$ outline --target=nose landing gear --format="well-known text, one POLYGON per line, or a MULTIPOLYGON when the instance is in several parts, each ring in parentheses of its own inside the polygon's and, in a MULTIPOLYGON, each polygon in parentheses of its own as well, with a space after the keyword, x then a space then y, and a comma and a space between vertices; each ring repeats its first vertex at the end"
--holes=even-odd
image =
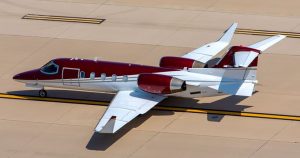
POLYGON ((46 97, 47 97, 47 93, 44 89, 40 89, 42 90, 39 90, 39 96, 43 98, 46 97))

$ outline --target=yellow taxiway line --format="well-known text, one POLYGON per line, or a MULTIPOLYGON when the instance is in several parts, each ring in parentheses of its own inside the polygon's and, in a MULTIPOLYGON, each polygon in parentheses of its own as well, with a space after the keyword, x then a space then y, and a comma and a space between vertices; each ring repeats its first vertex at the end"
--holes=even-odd
POLYGON ((86 23, 97 24, 101 24, 106 19, 92 18, 75 17, 61 16, 45 15, 32 14, 28 14, 24 16, 23 15, 22 19, 41 20, 52 21, 71 22, 86 23))
MULTIPOLYGON (((93 18, 74 17, 64 16, 45 15, 33 14, 28 14, 24 16, 23 15, 22 19, 41 20, 51 21, 70 22, 86 23, 95 24, 100 24, 105 21, 105 19, 93 18)), ((238 34, 255 35, 266 36, 270 36, 279 35, 277 34, 285 35, 290 38, 300 38, 300 33, 292 32, 275 31, 263 30, 248 29, 238 28, 235 33, 238 34)))
MULTIPOLYGON (((229 111, 223 110, 206 109, 175 107, 161 106, 163 105, 154 107, 155 110, 176 111, 180 112, 201 113, 207 114, 226 115, 237 116, 244 117, 261 118, 272 119, 287 120, 296 121, 300 121, 300 116, 292 115, 288 115, 274 114, 266 113, 246 112, 229 111)), ((16 95, 0 93, 0 98, 11 99, 29 100, 38 101, 58 102, 65 103, 87 104, 94 105, 106 106, 109 105, 109 102, 103 101, 80 100, 75 99, 57 98, 43 98, 34 96, 30 96, 16 95)))
POLYGON ((300 33, 292 32, 275 31, 263 30, 246 29, 238 28, 235 33, 238 34, 255 35, 265 36, 269 36, 280 35, 278 34, 284 35, 290 38, 300 38, 300 33))

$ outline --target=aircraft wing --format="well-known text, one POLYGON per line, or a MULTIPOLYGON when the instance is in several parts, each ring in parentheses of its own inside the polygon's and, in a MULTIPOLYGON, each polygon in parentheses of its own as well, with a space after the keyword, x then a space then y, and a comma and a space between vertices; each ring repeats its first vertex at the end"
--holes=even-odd
POLYGON ((129 122, 140 114, 144 114, 152 108, 167 97, 148 93, 143 91, 137 90, 135 91, 119 91, 116 95, 103 116, 97 125, 95 129, 96 132, 103 133, 114 133, 129 122))
POLYGON ((184 55, 183 57, 199 61, 203 63, 206 63, 216 55, 224 49, 229 45, 234 34, 238 24, 236 23, 234 23, 226 30, 224 34, 218 41, 207 44, 191 52, 184 55))

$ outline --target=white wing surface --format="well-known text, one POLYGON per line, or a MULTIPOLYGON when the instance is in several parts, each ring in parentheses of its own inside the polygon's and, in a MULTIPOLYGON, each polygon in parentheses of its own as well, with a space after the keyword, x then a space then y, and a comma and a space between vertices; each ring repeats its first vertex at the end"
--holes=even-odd
POLYGON ((256 50, 264 51, 270 47, 277 43, 286 37, 287 36, 281 35, 275 35, 277 36, 273 36, 264 40, 249 46, 251 48, 258 49, 256 50))
MULTIPOLYGON (((239 51, 241 52, 236 52, 234 56, 235 66, 236 67, 248 67, 252 62, 252 61, 260 54, 252 51, 239 51)), ((266 50, 286 37, 287 36, 281 35, 276 35, 254 44, 249 46, 249 48, 253 48, 261 51, 262 52, 266 50)))
POLYGON ((216 55, 224 49, 229 45, 234 34, 238 24, 236 23, 234 23, 226 30, 224 34, 218 41, 207 44, 191 52, 184 55, 183 57, 196 60, 202 62, 202 63, 206 63, 216 55))
POLYGON ((119 91, 110 104, 108 108, 96 127, 94 131, 101 133, 114 133, 122 127, 140 114, 144 114, 164 99, 166 98, 166 97, 145 92, 141 91, 119 91))

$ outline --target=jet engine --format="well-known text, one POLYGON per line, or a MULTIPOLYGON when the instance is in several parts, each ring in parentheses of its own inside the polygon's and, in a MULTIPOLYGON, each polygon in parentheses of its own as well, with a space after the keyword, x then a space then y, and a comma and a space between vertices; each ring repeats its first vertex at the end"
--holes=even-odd
POLYGON ((169 76, 157 74, 140 74, 137 81, 138 87, 142 90, 150 93, 159 94, 169 94, 178 92, 186 90, 186 85, 185 81, 169 76))
POLYGON ((191 59, 179 57, 167 56, 163 57, 162 57, 160 61, 160 67, 171 68, 179 69, 190 68, 201 68, 205 67, 205 64, 201 62, 191 59))

